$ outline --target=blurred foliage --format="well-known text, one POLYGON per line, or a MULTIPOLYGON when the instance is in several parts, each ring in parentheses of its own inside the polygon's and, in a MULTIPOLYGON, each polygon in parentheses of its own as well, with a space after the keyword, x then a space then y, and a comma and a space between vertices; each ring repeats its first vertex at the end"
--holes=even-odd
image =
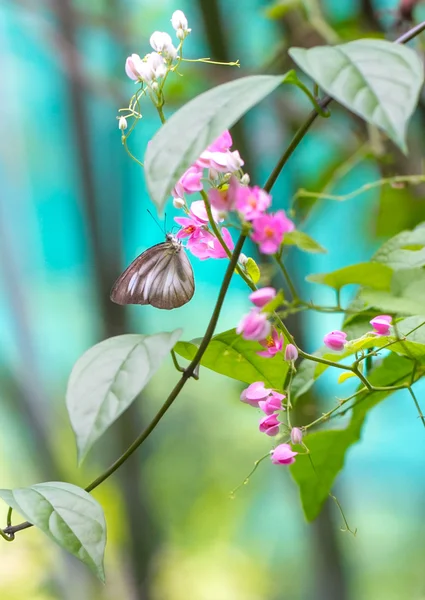
MULTIPOLYGON (((1 326, 0 379, 1 453, 1 487, 26 486, 55 477, 84 486, 109 465, 158 409, 176 376, 170 362, 155 376, 129 419, 124 414, 79 470, 76 466, 75 446, 64 403, 67 378, 78 356, 112 331, 149 333, 184 326, 184 340, 201 336, 225 265, 195 263, 198 292, 191 304, 170 315, 139 306, 118 314, 109 307, 107 290, 123 265, 140 250, 159 240, 145 210, 149 203, 139 167, 129 161, 121 146, 115 116, 133 90, 122 69, 128 53, 147 53, 152 30, 168 30, 172 10, 183 9, 191 22, 190 55, 241 61, 241 71, 187 63, 184 77, 174 77, 167 91, 167 114, 201 91, 240 75, 283 72, 295 67, 286 52, 290 46, 309 47, 367 37, 394 39, 413 23, 398 20, 398 1, 310 0, 242 3, 101 0, 45 3, 35 0, 5 0, 0 5, 0 52, 3 68, 2 118, 0 126, 0 318, 1 326), (93 251, 93 230, 99 238, 98 257, 93 251), (74 24, 58 15, 65 5, 74 24)), ((130 460, 126 472, 110 480, 93 493, 104 508, 108 527, 105 588, 34 529, 20 533, 13 544, 0 543, 0 597, 5 600, 182 600, 189 597, 198 600, 395 600, 425 596, 423 505, 423 434, 405 395, 398 393, 373 411, 363 427, 363 440, 350 451, 335 491, 352 526, 359 529, 356 540, 339 532, 340 518, 336 511, 310 526, 305 525, 295 487, 288 474, 265 461, 232 501, 229 493, 245 480, 255 460, 267 452, 271 444, 258 433, 256 412, 239 402, 240 384, 201 368, 201 381, 191 383, 141 451, 130 460)), ((396 152, 391 144, 341 108, 333 105, 331 119, 318 122, 294 155, 274 190, 275 205, 287 208, 299 188, 334 194, 348 194, 363 184, 384 177, 422 173, 424 105, 423 97, 409 131, 407 158, 396 152)), ((303 278, 310 273, 329 272, 354 262, 367 261, 384 239, 424 221, 424 186, 382 187, 344 203, 297 201, 295 208, 309 234, 328 250, 328 254, 305 255, 291 248, 287 260, 307 298, 313 292, 303 278)), ((263 183, 283 149, 311 107, 299 91, 288 88, 248 115, 232 134, 254 182, 263 183)), ((305 347, 317 348, 324 332, 341 325, 333 315, 313 315, 292 321, 290 326, 305 347)), ((319 395, 307 395, 300 403, 300 421, 332 406, 339 391, 336 373, 323 374, 319 395)), ((235 278, 218 331, 233 328, 247 307, 244 283, 235 278)), ((131 148, 142 157, 148 139, 159 126, 148 109, 131 148)), ((415 23, 424 18, 425 3, 417 3, 411 16, 415 23)), ((262 278, 274 275, 270 264, 260 264, 262 278)), ((325 288, 317 293, 319 302, 334 296, 325 288)), ((412 44, 422 57, 423 37, 412 44)), ((245 252, 258 259, 248 245, 245 252)))

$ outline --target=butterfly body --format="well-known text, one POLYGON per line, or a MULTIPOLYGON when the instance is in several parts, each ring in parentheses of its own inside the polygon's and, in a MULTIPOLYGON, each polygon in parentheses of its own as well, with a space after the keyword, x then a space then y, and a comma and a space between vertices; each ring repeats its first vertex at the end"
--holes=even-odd
POLYGON ((149 248, 135 259, 116 281, 111 292, 111 300, 121 305, 132 304, 151 305, 157 308, 168 310, 179 307, 187 303, 193 296, 195 287, 192 267, 180 241, 171 234, 166 234, 166 241, 149 248))

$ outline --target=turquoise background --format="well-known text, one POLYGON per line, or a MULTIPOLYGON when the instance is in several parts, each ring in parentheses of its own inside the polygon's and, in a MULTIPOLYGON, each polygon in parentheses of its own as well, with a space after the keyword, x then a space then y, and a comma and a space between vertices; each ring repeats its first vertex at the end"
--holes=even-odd
MULTIPOLYGON (((5 600, 36 599, 263 600, 335 599, 372 600, 420 599, 425 597, 423 508, 425 497, 424 433, 408 394, 396 393, 369 415, 361 442, 351 449, 335 490, 351 526, 358 528, 357 538, 339 531, 341 518, 333 504, 315 524, 305 524, 295 486, 286 470, 265 463, 231 501, 229 492, 244 480, 254 461, 270 449, 270 440, 258 433, 256 412, 238 401, 242 385, 202 369, 200 382, 190 381, 185 392, 129 466, 127 476, 115 476, 94 494, 105 508, 109 534, 106 559, 107 585, 101 587, 84 567, 61 552, 37 530, 20 533, 13 544, 0 543, 0 597, 5 600)), ((68 376, 76 359, 114 327, 101 308, 105 305, 93 252, 69 78, 69 43, 64 39, 57 11, 41 2, 0 0, 0 52, 3 82, 0 105, 0 487, 25 486, 59 477, 84 487, 120 454, 123 441, 130 441, 159 408, 177 376, 169 361, 152 381, 129 419, 113 426, 79 470, 75 467, 76 453, 64 401, 68 376)), ((115 116, 134 91, 123 70, 127 54, 149 52, 148 38, 154 29, 172 32, 169 20, 174 9, 184 9, 193 31, 186 43, 188 57, 213 57, 202 22, 205 3, 138 0, 75 2, 77 62, 80 66, 85 130, 103 267, 112 284, 118 273, 139 253, 163 237, 145 209, 152 209, 140 167, 129 159, 122 146, 115 116)), ((329 251, 325 256, 291 252, 289 269, 305 297, 325 304, 334 301, 331 293, 304 281, 305 275, 367 260, 385 238, 375 235, 381 196, 376 190, 347 203, 322 202, 306 223, 306 230, 329 251)), ((171 86, 165 112, 168 116, 186 100, 228 78, 263 71, 279 44, 290 38, 284 26, 266 17, 266 1, 220 2, 222 23, 230 59, 240 58, 241 70, 188 64, 171 86)), ((273 207, 286 209, 298 187, 320 189, 321 176, 357 150, 359 127, 337 107, 330 121, 317 122, 295 153, 273 190, 273 207)), ((300 91, 289 88, 276 93, 242 120, 250 180, 261 185, 310 107, 300 91)), ((191 256, 197 287, 193 301, 171 313, 147 307, 129 307, 122 322, 126 331, 148 333, 183 327, 185 340, 203 335, 227 264, 224 260, 202 262, 191 256)), ((362 6, 353 0, 322 1, 323 15, 341 35, 364 35, 362 6)), ((307 350, 314 350, 328 331, 341 325, 339 316, 310 313, 293 325, 307 350)), ((234 327, 249 307, 244 282, 234 276, 217 331, 234 327)), ((361 162, 332 191, 341 195, 381 176, 379 166, 373 160, 361 162)), ((130 141, 132 152, 142 159, 146 144, 160 125, 155 113, 146 103, 138 129, 130 141)), ((336 396, 350 394, 336 384, 338 373, 328 372, 320 386, 320 403, 332 407, 336 396)), ((423 130, 421 116, 417 114, 411 144, 418 149, 414 132, 423 130)), ((381 12, 377 21, 390 28, 392 13, 381 12)), ((395 7, 395 2, 375 2, 375 11, 395 7)), ((6 519, 6 506, 0 509, 0 526, 6 519)), ((177 213, 169 203, 167 222, 177 213)), ((252 246, 243 251, 257 257, 252 246)))

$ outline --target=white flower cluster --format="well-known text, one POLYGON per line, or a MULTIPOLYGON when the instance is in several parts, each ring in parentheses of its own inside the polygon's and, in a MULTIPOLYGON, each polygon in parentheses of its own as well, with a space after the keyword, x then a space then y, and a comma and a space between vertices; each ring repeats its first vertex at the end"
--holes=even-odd
MULTIPOLYGON (((142 58, 137 54, 133 54, 127 58, 125 66, 126 73, 132 80, 149 85, 154 87, 155 82, 165 76, 170 67, 178 54, 178 49, 173 45, 172 40, 169 34, 165 32, 155 31, 150 37, 150 44, 154 51, 142 58)), ((172 25, 176 32, 177 37, 180 41, 180 44, 191 31, 188 27, 187 19, 182 11, 178 10, 173 13, 171 21, 172 25)))

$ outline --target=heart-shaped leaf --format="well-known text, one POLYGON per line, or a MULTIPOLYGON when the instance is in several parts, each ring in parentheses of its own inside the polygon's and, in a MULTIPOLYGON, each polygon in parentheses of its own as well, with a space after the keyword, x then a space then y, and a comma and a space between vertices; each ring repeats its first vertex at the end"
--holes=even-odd
POLYGON ((327 253, 327 250, 323 247, 316 241, 310 236, 306 233, 298 230, 294 230, 294 231, 286 233, 284 239, 284 245, 293 245, 305 252, 312 253, 327 253))
POLYGON ((12 490, 0 489, 0 496, 6 503, 39 529, 60 546, 90 567, 95 574, 104 582, 105 581, 103 562, 106 543, 106 524, 102 508, 96 500, 84 490, 74 485, 62 482, 49 482, 34 485, 27 488, 19 488, 12 490))
POLYGON ((271 93, 283 82, 287 75, 254 75, 227 82, 201 94, 186 104, 169 118, 148 144, 144 163, 148 190, 151 198, 161 211, 176 182, 188 167, 192 165, 206 148, 227 129, 233 125, 251 108, 271 93))
POLYGON ((422 62, 413 50, 405 46, 378 39, 362 39, 337 46, 322 46, 309 49, 291 48, 289 53, 298 66, 314 80, 322 89, 339 102, 371 124, 380 127, 405 153, 406 149, 405 137, 408 121, 415 109, 424 78, 422 62))
MULTIPOLYGON (((259 357, 257 352, 264 350, 258 342, 245 340, 232 329, 214 336, 201 360, 201 365, 219 373, 240 381, 250 384, 257 381, 263 381, 267 387, 281 390, 288 368, 288 364, 282 360, 282 356, 278 355, 272 358, 259 357)), ((197 339, 190 342, 178 342, 174 348, 177 353, 188 360, 192 360, 198 348, 197 339)))
MULTIPOLYGON (((344 464, 346 453, 350 446, 359 440, 363 424, 368 411, 385 399, 393 392, 387 391, 364 394, 358 402, 354 404, 351 420, 346 429, 318 431, 307 435, 303 440, 309 449, 310 454, 300 454, 294 464, 290 466, 291 473, 300 489, 300 494, 304 512, 308 521, 314 520, 318 515, 331 490, 335 479, 344 464)), ((392 354, 384 359, 381 365, 372 372, 369 377, 372 384, 378 386, 389 386, 409 381, 412 369, 411 360, 392 354)))
POLYGON ((392 269, 388 266, 384 264, 376 262, 371 262, 367 263, 360 263, 342 268, 331 272, 314 274, 310 275, 306 278, 309 282, 316 283, 320 283, 336 289, 341 289, 344 285, 355 284, 369 287, 378 290, 389 290, 393 273, 392 269))
POLYGON ((128 407, 149 381, 180 337, 182 330, 178 329, 170 333, 161 333, 148 336, 135 334, 117 336, 103 341, 91 348, 78 360, 73 369, 68 384, 66 402, 72 426, 76 436, 79 462, 83 459, 93 444, 105 431, 128 407))

